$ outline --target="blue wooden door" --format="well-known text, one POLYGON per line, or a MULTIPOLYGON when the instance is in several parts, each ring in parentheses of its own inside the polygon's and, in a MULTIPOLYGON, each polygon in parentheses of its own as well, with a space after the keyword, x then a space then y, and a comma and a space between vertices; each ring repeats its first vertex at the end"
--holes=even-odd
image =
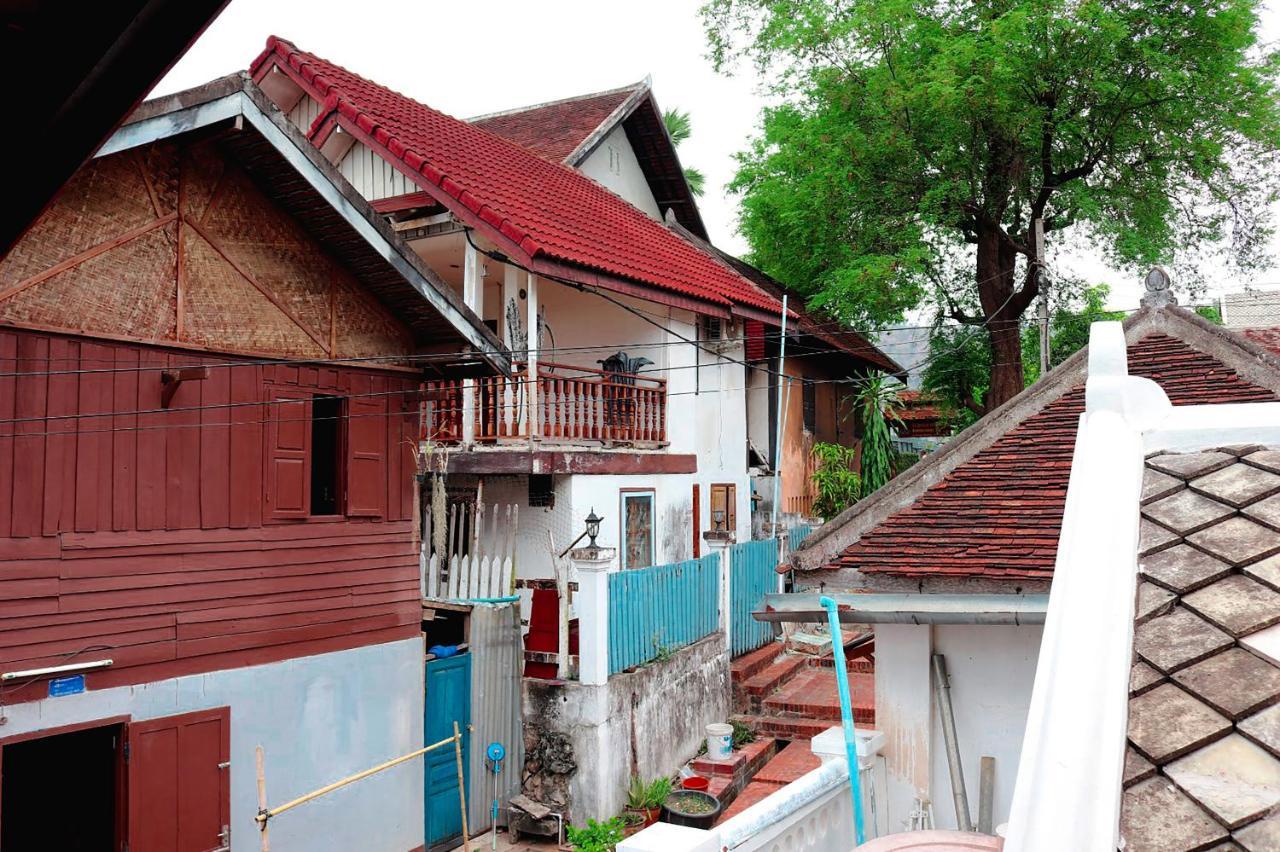
MULTIPOLYGON (((465 653, 453 657, 428 661, 426 665, 425 690, 424 744, 428 745, 452 736, 455 720, 463 735, 463 778, 468 773, 469 747, 471 656, 465 653)), ((425 839, 428 848, 460 836, 462 828, 455 750, 451 747, 443 747, 425 754, 425 839)))

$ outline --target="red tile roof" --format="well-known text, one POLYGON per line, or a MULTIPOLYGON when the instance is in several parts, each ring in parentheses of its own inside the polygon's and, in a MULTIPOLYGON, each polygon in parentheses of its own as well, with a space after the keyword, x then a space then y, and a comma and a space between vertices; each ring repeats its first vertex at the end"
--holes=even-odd
MULTIPOLYGON (((282 68, 324 104, 325 113, 336 111, 357 137, 367 138, 420 177, 419 186, 437 189, 533 260, 544 258, 596 271, 724 308, 737 306, 779 317, 780 303, 747 280, 604 188, 567 166, 547 160, 509 141, 365 79, 273 36, 250 70, 257 81, 274 65, 282 68)), ((313 141, 326 129, 323 114, 313 128, 313 141)))
MULTIPOLYGON (((1079 418, 1084 408, 1084 388, 1082 383, 1029 417, 918 496, 913 503, 865 533, 830 564, 830 568, 857 568, 860 572, 915 576, 975 576, 1017 579, 1047 579, 1052 577, 1079 418)), ((1129 373, 1157 381, 1175 405, 1276 400, 1274 393, 1245 381, 1217 360, 1166 334, 1148 334, 1128 347, 1129 373)))
POLYGON ((515 143, 547 159, 562 162, 620 106, 638 89, 634 86, 618 90, 587 95, 471 119, 470 123, 515 143))
POLYGON ((1274 353, 1280 354, 1280 327, 1274 328, 1265 328, 1243 329, 1243 335, 1259 345, 1274 353))

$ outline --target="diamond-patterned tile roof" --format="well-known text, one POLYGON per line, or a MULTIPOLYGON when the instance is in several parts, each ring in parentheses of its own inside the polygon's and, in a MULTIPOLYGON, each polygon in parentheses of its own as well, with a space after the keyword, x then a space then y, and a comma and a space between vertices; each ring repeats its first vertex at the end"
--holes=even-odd
POLYGON ((1148 480, 1170 495, 1142 505, 1145 524, 1165 530, 1148 530, 1148 539, 1173 537, 1175 543, 1140 559, 1142 576, 1135 613, 1135 664, 1130 677, 1129 723, 1120 826, 1125 850, 1280 849, 1280 773, 1280 554, 1280 534, 1265 523, 1277 502, 1276 451, 1240 446, 1199 453, 1157 455, 1147 460, 1148 480), (1162 512, 1155 507, 1177 496, 1197 492, 1229 510, 1225 513, 1186 498, 1162 512), (1189 492, 1151 473, 1189 484, 1189 492))

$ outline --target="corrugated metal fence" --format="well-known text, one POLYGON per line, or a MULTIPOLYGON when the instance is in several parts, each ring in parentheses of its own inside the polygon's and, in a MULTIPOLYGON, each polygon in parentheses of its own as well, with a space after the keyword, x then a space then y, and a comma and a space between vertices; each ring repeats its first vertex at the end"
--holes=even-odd
POLYGON ((760 606, 765 595, 777 591, 778 579, 776 568, 778 561, 778 542, 775 538, 741 542, 731 547, 730 570, 731 621, 730 626, 732 655, 736 656, 760 647, 773 640, 773 629, 771 624, 754 621, 751 613, 760 606))
POLYGON ((507 753, 498 779, 499 821, 505 824, 505 809, 509 798, 520 794, 524 759, 524 743, 521 712, 521 683, 523 656, 518 604, 488 605, 477 604, 471 609, 470 638, 472 659, 471 692, 472 731, 469 759, 468 823, 473 836, 492 826, 491 808, 494 795, 494 776, 489 770, 485 754, 489 743, 501 742, 507 753))
POLYGON ((666 565, 623 571, 609 575, 609 674, 613 674, 654 659, 715 632, 719 626, 719 555, 713 553, 698 559, 666 565))

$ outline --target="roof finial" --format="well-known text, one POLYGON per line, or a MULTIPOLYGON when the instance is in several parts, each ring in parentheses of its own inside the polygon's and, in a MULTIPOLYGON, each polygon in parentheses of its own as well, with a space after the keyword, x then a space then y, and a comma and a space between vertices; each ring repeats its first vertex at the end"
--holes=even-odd
POLYGON ((1147 275, 1145 281, 1146 294, 1140 300, 1142 307, 1158 308, 1177 305, 1177 299, 1172 290, 1173 282, 1168 272, 1162 266, 1154 266, 1147 275))

